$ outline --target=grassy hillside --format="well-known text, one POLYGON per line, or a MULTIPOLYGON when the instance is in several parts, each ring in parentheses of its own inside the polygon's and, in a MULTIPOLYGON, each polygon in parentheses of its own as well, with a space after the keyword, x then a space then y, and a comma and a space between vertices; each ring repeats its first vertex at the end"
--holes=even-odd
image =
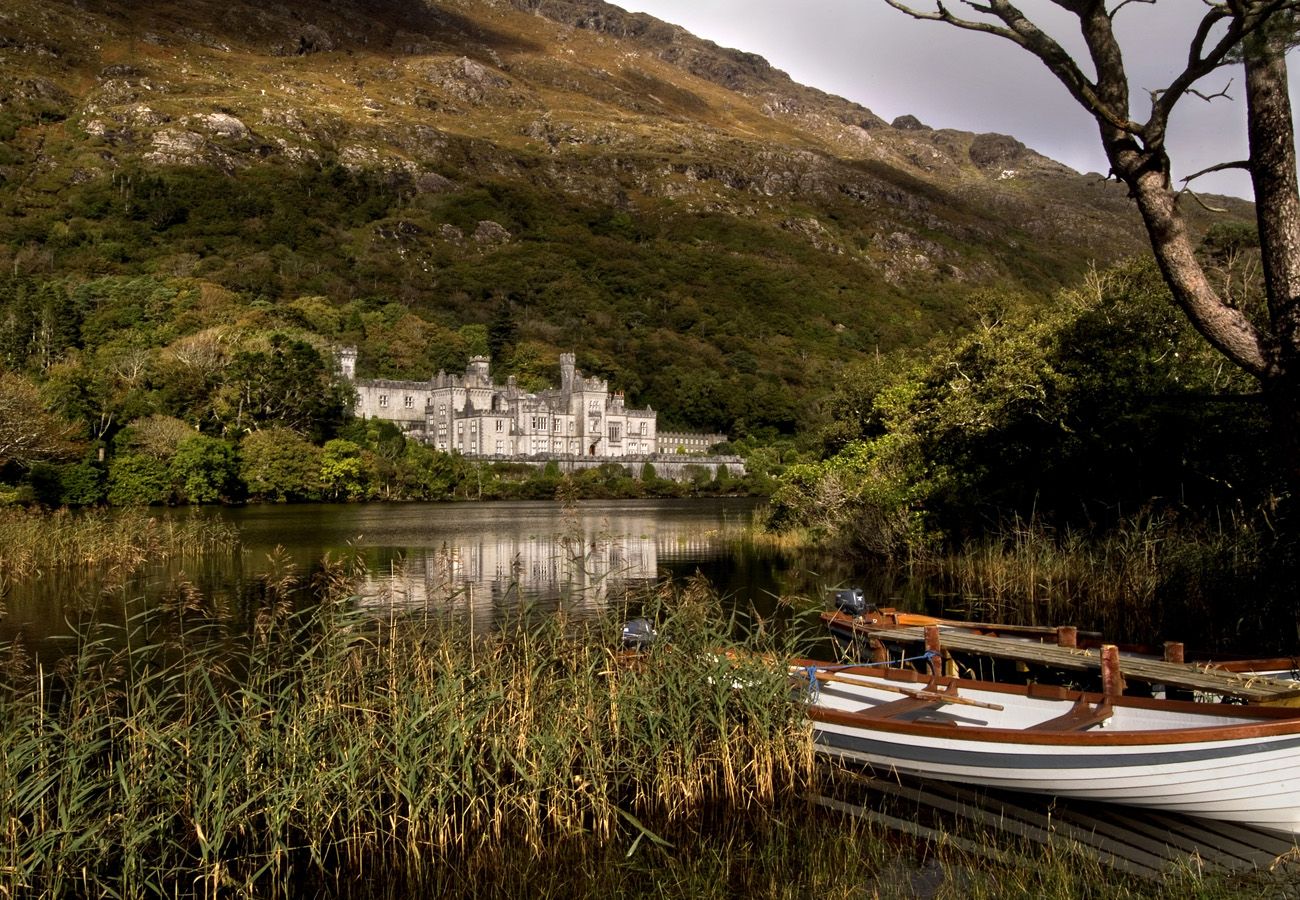
MULTIPOLYGON (((1047 161, 1006 137, 888 126, 864 108, 797 85, 756 57, 715 47, 669 25, 598 3, 518 2, 148 3, 10 0, 0 26, 0 270, 10 275, 0 299, 6 330, 3 365, 41 377, 69 361, 110 368, 135 355, 155 370, 206 334, 235 345, 256 333, 285 328, 318 344, 357 343, 362 374, 424 377, 488 349, 498 372, 551 381, 557 352, 574 347, 580 368, 609 377, 636 403, 654 405, 665 425, 751 433, 792 432, 840 365, 864 353, 912 345, 969 320, 972 297, 991 290, 1036 295, 1074 278, 1091 260, 1109 261, 1142 248, 1134 217, 1118 187, 1047 161)), ((139 409, 115 410, 119 425, 140 411, 189 415, 146 396, 139 409)))

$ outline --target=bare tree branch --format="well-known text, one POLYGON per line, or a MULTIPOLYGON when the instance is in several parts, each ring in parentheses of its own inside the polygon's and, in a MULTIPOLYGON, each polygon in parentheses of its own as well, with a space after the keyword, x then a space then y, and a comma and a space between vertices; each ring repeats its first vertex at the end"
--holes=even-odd
POLYGON ((1188 93, 1201 99, 1207 102, 1211 102, 1215 99, 1226 99, 1230 100, 1234 99, 1226 92, 1231 87, 1232 81, 1231 78, 1220 91, 1210 94, 1208 94, 1193 88, 1188 88, 1188 93))
POLYGON ((1185 184, 1205 174, 1232 169, 1239 169, 1250 170, 1250 162, 1247 160, 1220 163, 1209 167, 1208 167, 1181 179, 1185 184))
POLYGON ((1200 206, 1207 211, 1218 214, 1224 214, 1230 211, 1225 208, 1215 207, 1206 203, 1199 194, 1184 187, 1179 193, 1181 195, 1187 195, 1192 197, 1197 203, 1200 206))
MULTIPOLYGON (((1127 117, 1127 86, 1094 84, 1059 43, 1039 28, 1007 0, 989 0, 988 4, 977 3, 972 0, 961 0, 964 4, 979 13, 999 19, 1001 25, 956 17, 942 2, 936 2, 936 12, 930 13, 920 11, 898 0, 883 0, 886 4, 916 19, 942 22, 963 29, 996 35, 1020 46, 1039 58, 1084 108, 1120 131, 1138 135, 1142 127, 1127 117)), ((1050 0, 1059 6, 1079 15, 1092 14, 1099 10, 1104 19, 1105 15, 1103 0, 1050 0)), ((1117 55, 1119 45, 1111 40, 1109 46, 1117 55)), ((1099 65, 1098 72, 1107 71, 1099 65)))
POLYGON ((1113 20, 1120 10, 1131 3, 1136 3, 1148 5, 1155 5, 1156 0, 1122 0, 1114 9, 1109 12, 1109 17, 1113 20))

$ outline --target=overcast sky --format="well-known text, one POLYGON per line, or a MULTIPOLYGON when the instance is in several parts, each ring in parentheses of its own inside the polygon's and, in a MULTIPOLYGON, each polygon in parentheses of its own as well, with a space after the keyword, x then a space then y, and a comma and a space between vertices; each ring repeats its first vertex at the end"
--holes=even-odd
MULTIPOLYGON (((646 12, 720 44, 760 54, 795 80, 863 104, 888 121, 907 113, 934 127, 1010 134, 1041 153, 1083 172, 1107 170, 1094 123, 1037 60, 1005 40, 933 22, 916 21, 886 6, 882 0, 628 0, 616 4, 628 10, 646 12)), ((1146 118, 1146 90, 1165 86, 1186 59, 1188 40, 1205 8, 1199 0, 1166 0, 1156 5, 1130 3, 1117 17, 1117 31, 1124 46, 1135 100, 1131 113, 1138 119, 1146 118)), ((1237 68, 1214 74, 1200 86, 1207 94, 1226 88, 1233 101, 1217 100, 1210 104, 1191 95, 1181 100, 1171 124, 1169 147, 1176 179, 1220 162, 1243 159, 1246 153, 1241 71, 1237 68)), ((1069 48, 1079 47, 1078 34, 1067 29, 1070 19, 1045 0, 1023 0, 1017 5, 1069 48)), ((1243 172, 1233 171, 1199 178, 1193 188, 1251 197, 1250 182, 1243 172)), ((917 7, 933 9, 933 0, 918 0, 917 7)), ((1292 103, 1300 106, 1293 75, 1292 103)))

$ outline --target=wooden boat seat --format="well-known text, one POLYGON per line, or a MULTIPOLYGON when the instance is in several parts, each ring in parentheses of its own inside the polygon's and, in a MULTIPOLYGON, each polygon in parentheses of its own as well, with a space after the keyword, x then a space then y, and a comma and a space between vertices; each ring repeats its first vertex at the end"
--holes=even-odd
POLYGON ((1082 695, 1069 711, 1059 716, 1029 727, 1028 731, 1060 732, 1075 731, 1084 731, 1109 719, 1114 712, 1109 699, 1103 699, 1094 708, 1082 695))
POLYGON ((949 701, 945 699, 938 699, 931 697, 903 696, 899 699, 863 708, 855 711, 859 715, 870 718, 879 719, 893 718, 914 712, 936 709, 949 701))

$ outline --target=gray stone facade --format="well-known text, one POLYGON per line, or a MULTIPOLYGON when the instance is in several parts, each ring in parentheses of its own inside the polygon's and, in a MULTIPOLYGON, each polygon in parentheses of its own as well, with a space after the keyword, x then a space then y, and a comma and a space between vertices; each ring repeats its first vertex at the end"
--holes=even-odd
POLYGON ((676 432, 658 432, 658 453, 665 454, 708 455, 712 447, 729 441, 727 435, 718 433, 708 434, 676 432))

